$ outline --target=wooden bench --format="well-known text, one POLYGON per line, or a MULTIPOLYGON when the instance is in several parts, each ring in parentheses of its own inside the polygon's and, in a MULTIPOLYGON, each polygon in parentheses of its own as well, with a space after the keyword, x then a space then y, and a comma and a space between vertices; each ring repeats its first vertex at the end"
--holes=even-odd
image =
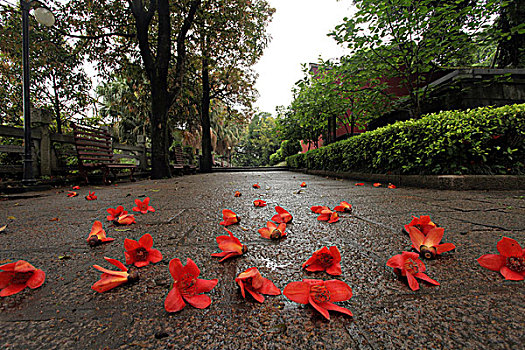
POLYGON ((98 128, 70 123, 73 129, 75 146, 77 153, 78 163, 80 175, 84 177, 86 183, 89 183, 87 175, 88 171, 97 170, 101 170, 104 184, 108 184, 107 177, 110 171, 116 178, 116 172, 120 170, 126 169, 130 170, 130 178, 133 182, 133 174, 137 165, 120 163, 114 158, 112 146, 112 139, 107 129, 98 128))
POLYGON ((196 174, 196 170, 197 170, 196 166, 192 165, 187 161, 182 148, 181 146, 175 146, 174 151, 174 163, 172 166, 172 168, 176 173, 181 174, 181 173, 188 174, 196 174))

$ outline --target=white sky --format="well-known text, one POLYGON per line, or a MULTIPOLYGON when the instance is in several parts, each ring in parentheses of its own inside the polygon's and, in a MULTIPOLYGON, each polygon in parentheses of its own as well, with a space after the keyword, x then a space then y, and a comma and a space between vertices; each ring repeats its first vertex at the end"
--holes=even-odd
POLYGON ((270 5, 276 9, 272 21, 268 27, 268 31, 272 37, 271 41, 260 60, 253 68, 260 75, 255 86, 261 95, 255 105, 261 111, 275 115, 275 108, 280 105, 288 106, 292 100, 292 94, 291 90, 295 82, 301 79, 303 75, 301 68, 302 63, 315 63, 321 55, 322 59, 337 58, 345 54, 345 49, 337 44, 333 38, 326 35, 337 25, 341 23, 344 17, 351 17, 354 11, 349 0, 267 0, 270 5))

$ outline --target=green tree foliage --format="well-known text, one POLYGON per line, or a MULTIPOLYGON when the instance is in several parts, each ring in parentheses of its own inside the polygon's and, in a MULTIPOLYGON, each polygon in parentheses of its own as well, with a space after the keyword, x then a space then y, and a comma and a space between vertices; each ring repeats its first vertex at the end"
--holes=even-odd
POLYGON ((270 162, 270 155, 274 153, 279 149, 281 140, 277 136, 275 119, 268 113, 261 112, 255 115, 252 119, 242 140, 235 148, 235 152, 232 156, 232 162, 237 165, 242 166, 267 166, 270 162))

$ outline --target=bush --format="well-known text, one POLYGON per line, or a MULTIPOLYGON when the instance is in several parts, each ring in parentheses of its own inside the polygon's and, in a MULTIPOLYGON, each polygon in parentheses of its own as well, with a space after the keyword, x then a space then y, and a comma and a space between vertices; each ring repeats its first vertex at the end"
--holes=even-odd
POLYGON ((285 159, 289 167, 296 168, 305 168, 335 171, 355 171, 379 173, 420 174, 525 174, 525 166, 522 161, 525 157, 525 104, 499 107, 486 107, 463 111, 448 111, 426 115, 419 119, 396 123, 302 154, 293 155, 285 159))
POLYGON ((275 153, 270 156, 270 165, 274 165, 278 163, 282 162, 288 157, 296 154, 302 150, 301 146, 299 141, 295 140, 296 141, 289 140, 285 140, 281 142, 281 146, 275 153))
POLYGON ((272 165, 272 166, 285 160, 285 157, 283 156, 283 152, 282 148, 280 148, 274 154, 270 155, 270 165, 272 165))

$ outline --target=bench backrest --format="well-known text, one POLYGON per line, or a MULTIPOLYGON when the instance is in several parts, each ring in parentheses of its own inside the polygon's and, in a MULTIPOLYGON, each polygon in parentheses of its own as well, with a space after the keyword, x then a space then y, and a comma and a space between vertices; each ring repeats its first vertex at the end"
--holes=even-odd
POLYGON ((174 151, 175 160, 174 158, 175 164, 177 164, 183 165, 187 164, 182 147, 180 146, 175 146, 174 151))
POLYGON ((96 166, 94 165, 113 163, 113 158, 112 143, 111 136, 107 130, 98 128, 71 123, 73 129, 75 142, 79 164, 81 165, 96 166))

